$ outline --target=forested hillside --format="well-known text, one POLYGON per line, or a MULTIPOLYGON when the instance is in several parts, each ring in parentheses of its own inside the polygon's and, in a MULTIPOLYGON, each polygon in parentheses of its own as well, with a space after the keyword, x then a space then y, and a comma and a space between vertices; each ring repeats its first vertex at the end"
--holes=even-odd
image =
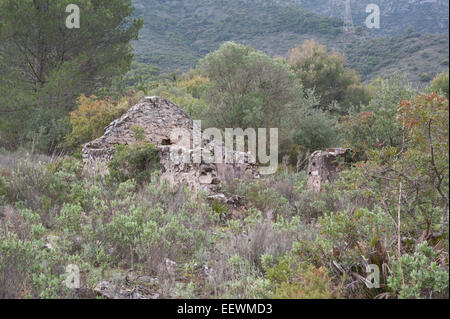
MULTIPOLYGON (((391 37, 372 38, 372 33, 366 28, 358 27, 356 34, 344 34, 342 30, 342 17, 327 18, 327 1, 303 2, 299 5, 293 1, 216 1, 208 0, 196 1, 190 0, 180 1, 134 0, 137 16, 145 18, 144 26, 140 33, 140 40, 134 43, 136 57, 138 61, 157 66, 164 72, 189 69, 196 66, 200 58, 219 47, 224 41, 236 41, 243 44, 248 44, 271 55, 287 56, 288 51, 308 39, 314 38, 329 49, 344 52, 348 58, 348 67, 357 70, 364 82, 369 82, 384 74, 397 71, 403 74, 409 74, 409 80, 418 84, 430 81, 432 77, 448 68, 448 35, 424 35, 429 32, 438 33, 448 31, 448 17, 445 25, 446 13, 440 9, 443 4, 430 4, 433 8, 431 16, 425 16, 426 4, 418 7, 414 6, 414 16, 404 13, 404 8, 389 2, 389 10, 411 19, 415 32, 406 27, 401 32, 389 25, 383 25, 382 29, 391 37), (441 28, 429 29, 441 20, 441 28), (429 19, 433 19, 433 23, 422 24, 429 19)), ((357 4, 355 9, 365 18, 367 14, 361 4, 357 4)), ((391 22, 398 28, 403 28, 404 23, 396 23, 396 15, 391 22)), ((362 23, 356 18, 355 26, 362 23)))
POLYGON ((408 80, 420 86, 424 83, 428 83, 435 75, 448 69, 449 63, 449 43, 448 34, 438 35, 421 35, 418 33, 412 32, 401 36, 386 38, 375 38, 362 40, 354 40, 347 44, 343 51, 348 59, 348 66, 356 70, 365 82, 370 82, 380 77, 397 72, 407 75, 408 80))
POLYGON ((214 50, 223 42, 232 40, 255 45, 260 49, 264 49, 273 54, 279 54, 286 53, 295 43, 299 43, 309 34, 331 39, 342 33, 340 20, 327 18, 311 13, 288 1, 274 1, 202 0, 198 1, 190 0, 185 1, 177 0, 164 1, 152 0, 138 0, 134 2, 136 9, 136 15, 145 18, 145 23, 140 35, 140 40, 135 43, 136 56, 139 61, 157 65, 166 71, 179 68, 185 70, 195 65, 201 57, 214 50))
MULTIPOLYGON (((353 21, 356 26, 364 26, 368 13, 366 13, 366 6, 370 4, 375 4, 379 6, 381 15, 380 20, 381 25, 379 29, 371 29, 370 31, 373 35, 380 36, 395 36, 405 34, 409 28, 424 34, 432 33, 436 34, 448 32, 449 22, 449 2, 446 0, 351 0, 350 4, 353 21)), ((292 0, 304 8, 310 11, 324 16, 342 19, 344 17, 345 7, 345 0, 292 0)))

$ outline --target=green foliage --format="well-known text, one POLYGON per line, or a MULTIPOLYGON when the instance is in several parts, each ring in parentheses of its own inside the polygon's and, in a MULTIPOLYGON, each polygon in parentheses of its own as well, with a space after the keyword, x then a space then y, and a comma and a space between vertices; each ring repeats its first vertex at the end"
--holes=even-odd
POLYGON ((136 55, 139 61, 155 65, 161 68, 162 72, 171 72, 177 69, 186 70, 196 65, 197 60, 206 54, 215 50, 224 42, 231 41, 251 42, 256 44, 260 50, 266 45, 278 50, 277 54, 281 54, 290 47, 278 40, 288 34, 299 41, 306 34, 328 37, 333 37, 342 33, 342 22, 337 19, 332 19, 313 14, 303 9, 297 4, 285 1, 281 2, 276 1, 262 2, 231 0, 227 1, 187 0, 182 3, 178 2, 167 3, 156 0, 140 1, 135 1, 136 14, 144 18, 146 22, 141 32, 142 37, 136 44, 136 55))
POLYGON ((444 269, 436 263, 435 259, 438 258, 437 253, 429 246, 427 241, 418 245, 418 251, 411 255, 407 254, 401 256, 400 260, 395 260, 392 264, 392 272, 388 279, 388 286, 396 292, 399 298, 403 299, 416 298, 414 299, 424 298, 428 299, 435 298, 441 298, 448 294, 449 280, 449 271, 444 269))
POLYGON ((246 184, 241 183, 240 180, 235 180, 230 182, 226 185, 225 189, 231 192, 242 196, 249 200, 256 209, 263 212, 271 211, 273 214, 282 213, 289 213, 290 208, 288 207, 288 203, 287 199, 280 195, 274 188, 268 187, 267 183, 263 183, 253 182, 246 184))
POLYGON ((296 47, 289 52, 289 63, 305 89, 309 90, 313 89, 319 100, 319 107, 323 110, 329 110, 334 111, 331 103, 336 103, 340 104, 340 112, 346 114, 351 105, 359 106, 368 102, 370 98, 361 86, 359 78, 355 71, 345 69, 344 67, 346 62, 344 57, 336 52, 330 55, 327 52, 325 46, 320 45, 313 40, 308 40, 303 43, 301 47, 296 47))
POLYGON ((213 211, 218 217, 220 220, 224 220, 227 216, 229 212, 229 209, 226 203, 220 201, 216 199, 212 202, 211 207, 213 211))
POLYGON ((203 93, 205 85, 200 84, 197 86, 192 87, 189 83, 183 81, 177 82, 179 81, 171 83, 163 83, 156 87, 152 89, 149 93, 149 95, 156 96, 160 96, 168 99, 172 101, 182 108, 188 115, 195 119, 201 118, 200 119, 204 118, 204 114, 208 107, 207 103, 203 99, 198 96, 194 97, 192 94, 198 94, 203 93), (192 90, 192 93, 188 92, 192 90))
MULTIPOLYGON (((357 208, 351 212, 340 212, 326 215, 320 218, 323 248, 327 251, 333 251, 334 257, 344 269, 349 269, 360 264, 361 256, 365 256, 369 258, 377 242, 388 242, 394 238, 395 234, 391 219, 383 212, 381 208, 378 207, 373 211, 357 208)), ((372 261, 378 260, 377 264, 381 268, 384 256, 371 256, 376 258, 372 261)))
POLYGON ((9 192, 6 186, 6 182, 4 180, 2 176, 0 176, 0 206, 1 206, 6 202, 6 198, 9 192))
POLYGON ((101 136, 103 133, 106 126, 126 112, 132 106, 137 103, 140 97, 142 97, 142 93, 131 91, 125 96, 114 100, 108 96, 104 99, 100 99, 94 96, 87 97, 83 94, 78 98, 76 110, 70 113, 70 118, 71 132, 68 132, 65 137, 65 143, 67 147, 72 150, 76 150, 83 144, 93 140, 101 136))
POLYGON ((60 215, 57 222, 58 226, 64 231, 70 234, 79 234, 81 231, 82 220, 83 214, 82 207, 78 204, 64 204, 61 210, 60 215))
POLYGON ((34 240, 22 240, 17 234, 10 232, 0 232, 0 257, 2 261, 0 264, 0 296, 2 299, 9 298, 57 298, 72 297, 71 293, 64 284, 65 275, 64 268, 59 266, 70 263, 68 256, 55 251, 42 249, 44 242, 41 238, 34 240))
POLYGON ((139 91, 146 91, 151 83, 155 82, 159 78, 160 74, 160 70, 158 67, 144 63, 141 63, 133 60, 131 64, 131 68, 125 75, 123 80, 125 86, 133 88, 139 91))
POLYGON ((398 147, 401 142, 401 126, 396 118, 398 105, 403 100, 411 99, 417 93, 408 85, 402 84, 403 78, 398 75, 395 75, 387 80, 378 80, 370 85, 374 97, 367 106, 362 106, 360 112, 344 117, 340 122, 340 131, 346 147, 350 147, 354 152, 356 160, 362 160, 366 158, 366 152, 371 149, 375 148, 392 147, 398 147))
POLYGON ((130 41, 137 38, 138 32, 144 21, 132 18, 133 10, 131 0, 118 0, 103 2, 94 2, 87 0, 78 1, 83 26, 79 29, 69 29, 65 25, 67 15, 64 10, 71 2, 67 0, 50 2, 41 0, 33 1, 23 0, 17 1, 7 0, 0 3, 0 38, 2 54, 0 60, 0 92, 5 93, 0 95, 0 112, 8 115, 0 117, 1 142, 4 147, 15 148, 21 143, 34 143, 39 151, 51 153, 58 149, 57 145, 70 128, 64 118, 73 109, 76 99, 82 94, 90 95, 102 87, 109 85, 112 78, 127 71, 132 59, 130 41))
POLYGON ((114 156, 108 165, 110 174, 111 181, 120 183, 130 179, 136 179, 137 183, 142 183, 150 179, 152 171, 159 167, 159 159, 158 152, 154 144, 147 143, 142 144, 138 144, 130 146, 126 145, 117 145, 114 156))
POLYGON ((339 145, 339 137, 336 130, 336 119, 321 110, 310 110, 309 112, 305 112, 303 116, 299 116, 298 122, 295 127, 292 139, 293 143, 299 145, 303 150, 307 150, 311 153, 317 150, 320 150, 339 145))
POLYGON ((296 85, 294 77, 288 66, 281 61, 272 59, 268 56, 250 47, 229 42, 222 45, 220 49, 210 54, 201 61, 201 68, 211 82, 206 92, 205 98, 211 107, 205 114, 205 118, 211 119, 209 124, 218 128, 235 127, 245 128, 274 127, 283 128, 289 108, 297 103, 298 95, 298 85, 296 85))
MULTIPOLYGON (((271 267, 269 267, 265 268, 266 275, 269 280, 274 284, 279 284, 283 282, 288 282, 292 279, 293 275, 290 263, 291 263, 290 258, 288 257, 284 257, 279 260, 277 264, 271 267)), ((266 259, 265 263, 267 266, 267 257, 264 259, 266 259)))
POLYGON ((278 263, 272 266, 268 266, 273 260, 268 263, 267 256, 265 256, 266 262, 265 272, 267 277, 275 288, 272 297, 276 299, 329 299, 338 297, 337 291, 332 282, 328 272, 324 267, 317 268, 310 264, 304 263, 299 264, 293 261, 291 256, 285 256, 279 259, 278 263))
POLYGON ((28 206, 40 213, 44 225, 53 225, 61 207, 64 202, 71 199, 83 204, 88 196, 81 186, 84 182, 80 181, 82 174, 82 164, 75 160, 71 159, 59 159, 53 162, 48 163, 39 161, 34 164, 30 158, 19 160, 9 176, 5 182, 7 193, 7 198, 10 202, 21 201, 25 202, 28 206))
POLYGON ((209 80, 204 89, 203 99, 209 106, 199 113, 204 120, 206 127, 231 128, 264 128, 275 127, 279 129, 279 137, 280 153, 285 154, 293 142, 292 137, 295 133, 298 140, 305 148, 319 146, 333 142, 324 140, 333 135, 333 120, 324 115, 318 113, 314 108, 316 100, 312 91, 305 96, 301 94, 302 88, 288 64, 283 60, 277 58, 273 59, 251 47, 229 42, 222 45, 220 49, 210 54, 201 61, 201 69, 209 80), (320 127, 318 132, 308 132, 312 121, 325 119, 323 124, 315 123, 320 127), (320 126, 330 124, 330 128, 320 126))
POLYGON ((24 135, 18 136, 18 138, 22 138, 26 140, 25 146, 29 148, 34 152, 41 154, 51 154, 61 149, 64 141, 64 136, 70 132, 70 125, 65 113, 60 110, 50 110, 47 108, 39 108, 33 111, 29 118, 25 121, 25 125, 23 129, 24 135))
POLYGON ((324 267, 316 268, 311 265, 302 265, 304 266, 299 266, 299 268, 294 276, 293 282, 282 282, 276 289, 274 293, 274 298, 279 299, 334 299, 339 296, 336 290, 332 288, 331 279, 327 271, 324 267))
POLYGON ((441 73, 437 75, 436 76, 431 82, 430 86, 430 90, 433 92, 439 93, 444 95, 448 100, 449 96, 449 74, 448 72, 446 73, 441 73))

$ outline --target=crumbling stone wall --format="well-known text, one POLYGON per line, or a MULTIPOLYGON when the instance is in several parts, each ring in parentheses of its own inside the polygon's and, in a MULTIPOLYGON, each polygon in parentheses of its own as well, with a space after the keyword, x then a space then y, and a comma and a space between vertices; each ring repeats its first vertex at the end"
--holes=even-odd
POLYGON ((212 193, 220 192, 220 182, 234 178, 259 177, 257 165, 251 163, 250 153, 242 153, 232 152, 233 162, 229 163, 205 163, 203 160, 197 164, 193 159, 194 155, 204 149, 208 150, 213 155, 216 147, 221 148, 223 156, 225 156, 225 149, 223 144, 210 145, 209 140, 201 140, 201 129, 194 130, 194 121, 182 110, 176 105, 168 100, 158 97, 145 97, 125 114, 106 127, 104 135, 99 138, 84 145, 82 150, 85 167, 94 173, 108 174, 107 164, 112 158, 117 144, 133 145, 138 143, 133 133, 132 126, 138 126, 144 129, 144 136, 146 141, 156 145, 159 155, 162 172, 161 179, 165 179, 173 186, 185 183, 195 192, 201 188, 212 193), (187 130, 202 143, 194 148, 193 144, 180 146, 180 141, 183 137, 173 133, 182 129, 187 130), (179 152, 183 154, 188 154, 190 161, 172 161, 171 152, 179 152))
POLYGON ((307 185, 309 189, 315 192, 320 192, 324 183, 328 182, 333 183, 338 178, 340 170, 343 166, 341 164, 348 162, 348 157, 351 151, 350 149, 338 148, 334 149, 329 149, 325 151, 317 151, 310 155, 307 171, 308 175, 307 185))

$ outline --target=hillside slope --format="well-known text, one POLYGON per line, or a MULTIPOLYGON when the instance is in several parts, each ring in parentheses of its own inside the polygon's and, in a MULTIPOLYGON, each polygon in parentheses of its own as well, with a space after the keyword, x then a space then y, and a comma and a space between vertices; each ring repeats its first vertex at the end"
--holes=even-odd
POLYGON ((448 35, 421 35, 417 33, 412 33, 402 36, 387 38, 374 38, 363 41, 354 40, 345 46, 343 49, 348 61, 348 66, 356 70, 361 76, 364 82, 369 82, 379 77, 385 77, 395 72, 407 75, 409 81, 421 85, 430 81, 435 75, 448 69, 449 63, 449 42, 448 35))
MULTIPOLYGON (((375 4, 379 6, 380 10, 380 29, 370 29, 371 34, 379 36, 393 36, 405 34, 410 27, 416 31, 424 34, 433 33, 431 34, 448 33, 449 23, 449 0, 352 0, 350 3, 353 21, 355 25, 365 26, 365 20, 369 14, 365 12, 367 4, 375 4)), ((323 16, 333 17, 343 19, 345 10, 344 0, 293 0, 305 9, 323 16)))
POLYGON ((271 54, 284 54, 289 47, 310 35, 331 39, 341 33, 342 21, 319 16, 306 11, 289 1, 258 1, 226 0, 135 0, 136 14, 145 18, 145 25, 140 34, 140 39, 135 45, 136 55, 140 61, 157 65, 163 70, 172 70, 177 68, 186 69, 195 64, 199 58, 216 49, 222 42, 232 40, 244 43, 248 43, 271 54))
MULTIPOLYGON (((293 0, 262 1, 240 0, 134 0, 136 15, 145 18, 144 28, 140 31, 140 39, 134 44, 137 61, 157 66, 164 72, 189 69, 196 66, 198 60, 219 47, 221 43, 230 40, 250 45, 271 55, 286 56, 290 49, 308 39, 314 38, 319 42, 326 45, 329 49, 345 52, 349 62, 348 67, 356 69, 365 83, 379 76, 386 76, 396 71, 410 74, 410 80, 417 83, 427 82, 430 77, 448 68, 448 51, 449 43, 446 35, 422 35, 411 31, 393 38, 373 37, 366 28, 356 34, 344 34, 342 30, 343 20, 318 15, 302 8, 293 0)), ((320 12, 326 1, 318 0, 316 11, 320 12)), ((314 8, 311 1, 301 1, 309 9, 314 8)), ((393 5, 392 10, 397 9, 402 7, 393 5)))

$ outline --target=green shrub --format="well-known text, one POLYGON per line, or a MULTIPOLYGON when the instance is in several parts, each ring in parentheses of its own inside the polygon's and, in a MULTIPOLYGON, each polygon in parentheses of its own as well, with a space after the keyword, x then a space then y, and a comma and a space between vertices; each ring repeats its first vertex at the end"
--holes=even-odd
POLYGON ((405 78, 395 73, 391 78, 384 80, 379 79, 373 82, 370 86, 373 92, 374 98, 365 106, 361 107, 357 114, 352 114, 344 117, 340 120, 339 131, 343 139, 344 146, 352 149, 354 153, 353 160, 367 160, 367 151, 371 149, 392 146, 399 146, 401 143, 401 126, 397 120, 397 112, 400 101, 412 98, 417 93, 411 86, 402 84, 405 78))
POLYGON ((302 116, 297 123, 293 137, 293 142, 311 153, 317 150, 322 150, 339 144, 339 139, 336 130, 336 120, 329 114, 320 110, 312 110, 309 114, 302 116))
POLYGON ((339 294, 336 287, 334 287, 328 272, 324 267, 317 268, 311 265, 303 264, 298 267, 291 281, 284 281, 276 287, 273 298, 280 299, 327 299, 338 298, 339 294))
POLYGON ((444 95, 445 97, 449 98, 449 74, 448 72, 446 73, 441 73, 436 76, 431 82, 429 90, 433 92, 439 93, 444 95))
POLYGON ((116 215, 110 223, 106 225, 106 237, 109 243, 113 246, 115 250, 115 254, 122 258, 127 256, 131 262, 133 262, 134 252, 134 247, 138 244, 139 236, 142 231, 142 224, 137 220, 136 216, 124 214, 116 215))
POLYGON ((7 188, 6 187, 6 183, 3 178, 4 177, 0 176, 0 206, 4 205, 6 202, 6 198, 8 194, 7 188))
POLYGON ((421 82, 428 82, 432 80, 433 79, 431 75, 427 73, 422 73, 419 78, 421 82))
POLYGON ((273 294, 271 297, 277 299, 328 299, 338 297, 337 289, 333 285, 328 272, 324 267, 317 268, 311 264, 298 262, 294 255, 287 254, 279 259, 277 264, 273 265, 273 258, 266 255, 263 256, 262 261, 266 274, 266 278, 271 282, 273 289, 273 294))
POLYGON ((324 240, 326 251, 334 250, 334 254, 339 255, 334 257, 341 265, 345 269, 350 269, 351 267, 359 264, 361 260, 361 255, 368 257, 370 252, 374 247, 377 241, 392 240, 395 238, 395 230, 392 224, 392 219, 388 216, 379 208, 372 210, 357 208, 352 211, 327 214, 319 219, 321 226, 321 238, 324 240))
POLYGON ((260 182, 254 181, 247 183, 243 183, 239 180, 236 179, 223 187, 228 191, 244 197, 250 202, 252 206, 264 213, 271 211, 274 217, 278 213, 288 214, 291 209, 288 204, 288 200, 282 196, 273 188, 268 186, 268 182, 264 181, 260 182))
POLYGON ((60 215, 57 222, 59 227, 64 231, 70 234, 80 234, 81 232, 83 212, 82 207, 78 204, 64 204, 61 210, 60 215))
POLYGON ((226 203, 220 201, 216 199, 211 203, 211 206, 213 211, 217 216, 219 220, 224 220, 227 216, 229 213, 229 209, 226 203))
POLYGON ((0 232, 0 274, 0 298, 61 298, 73 296, 64 284, 64 266, 70 262, 66 255, 60 255, 57 251, 42 249, 45 243, 43 240, 21 240, 16 234, 9 232, 0 232))
POLYGON ((134 179, 141 184, 150 180, 151 172, 159 168, 159 159, 158 152, 154 144, 144 143, 142 144, 130 146, 126 145, 117 145, 113 159, 108 164, 110 176, 110 180, 114 183, 120 183, 130 179, 134 179))
POLYGON ((448 298, 449 276, 448 270, 444 270, 436 261, 437 257, 437 253, 429 246, 427 240, 418 246, 418 250, 413 255, 407 254, 401 256, 400 260, 393 261, 392 266, 392 272, 388 279, 388 285, 397 294, 399 298, 448 298))
MULTIPOLYGON (((273 284, 277 285, 282 283, 283 282, 288 282, 292 279, 293 275, 291 261, 289 257, 285 256, 280 259, 277 264, 271 267, 265 269, 267 279, 269 279, 273 284)), ((266 268, 267 266, 267 256, 266 258, 266 268)))
POLYGON ((48 162, 35 161, 31 157, 19 161, 14 167, 6 184, 8 188, 9 198, 11 202, 21 201, 26 203, 27 207, 40 214, 45 226, 49 227, 54 224, 55 219, 58 215, 60 209, 65 202, 77 202, 86 205, 89 196, 84 189, 84 183, 82 171, 83 166, 80 161, 74 159, 68 158, 63 159, 59 158, 54 159, 48 162))

